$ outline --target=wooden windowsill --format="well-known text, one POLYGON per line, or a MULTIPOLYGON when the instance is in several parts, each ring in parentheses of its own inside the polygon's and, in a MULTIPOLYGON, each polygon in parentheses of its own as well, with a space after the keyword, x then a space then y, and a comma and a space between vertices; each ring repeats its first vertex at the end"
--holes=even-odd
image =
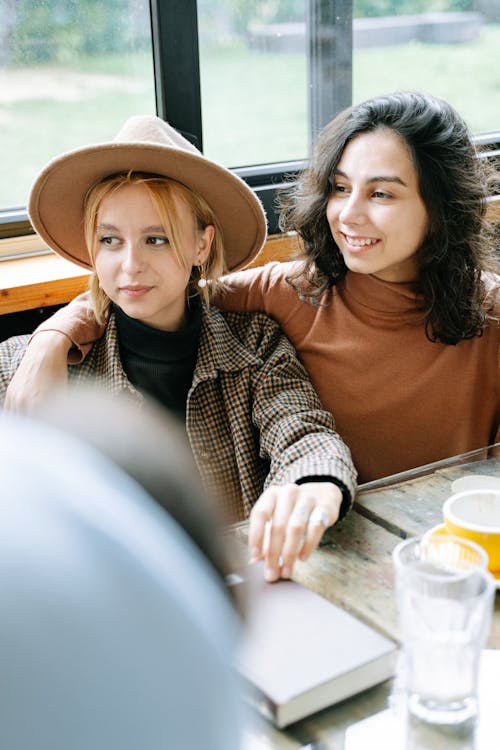
POLYGON ((54 305, 65 304, 87 288, 89 272, 52 253, 50 254, 0 261, 0 314, 16 312, 54 305))

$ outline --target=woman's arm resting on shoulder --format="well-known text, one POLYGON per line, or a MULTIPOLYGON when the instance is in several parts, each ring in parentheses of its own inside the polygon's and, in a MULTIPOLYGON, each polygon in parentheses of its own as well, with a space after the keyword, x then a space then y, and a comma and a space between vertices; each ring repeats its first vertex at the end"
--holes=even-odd
POLYGON ((94 342, 101 338, 105 331, 106 325, 97 324, 93 311, 89 291, 74 298, 67 306, 60 309, 38 327, 32 335, 30 344, 39 333, 47 331, 56 331, 65 335, 71 342, 68 361, 71 364, 77 364, 84 360, 94 342))
POLYGON ((105 326, 97 325, 91 308, 89 294, 85 293, 76 298, 67 306, 58 311, 38 327, 33 334, 25 354, 7 390, 4 406, 12 411, 29 411, 55 386, 59 386, 67 382, 67 364, 83 361, 93 342, 102 336, 105 326))
POLYGON ((219 292, 213 299, 214 304, 221 309, 229 311, 264 312, 277 319, 290 300, 294 300, 296 296, 295 292, 286 281, 286 277, 294 269, 291 263, 270 262, 265 265, 231 273, 223 278, 224 290, 219 292))
POLYGON ((290 578, 293 566, 297 559, 306 560, 319 543, 324 531, 337 521, 343 497, 340 489, 335 483, 311 481, 300 485, 292 484, 269 487, 261 496, 254 506, 250 514, 249 537, 251 561, 265 560, 265 576, 267 581, 274 581, 280 578, 290 578))

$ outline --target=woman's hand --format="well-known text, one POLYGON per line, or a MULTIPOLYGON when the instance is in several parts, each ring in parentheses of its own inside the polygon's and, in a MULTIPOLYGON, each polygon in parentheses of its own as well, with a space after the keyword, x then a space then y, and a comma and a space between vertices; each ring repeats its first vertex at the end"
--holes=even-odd
POLYGON ((336 484, 328 482, 310 482, 299 485, 291 484, 280 486, 271 486, 263 493, 254 506, 250 514, 249 541, 251 561, 265 560, 265 576, 267 581, 274 581, 280 578, 290 578, 294 564, 297 559, 306 560, 318 544, 326 528, 334 524, 338 518, 342 500, 342 492, 336 484))
POLYGON ((65 335, 57 331, 47 330, 38 333, 33 337, 19 366, 6 391, 5 408, 14 412, 30 412, 52 390, 56 387, 61 387, 67 384, 67 356, 72 344, 71 340, 65 335))

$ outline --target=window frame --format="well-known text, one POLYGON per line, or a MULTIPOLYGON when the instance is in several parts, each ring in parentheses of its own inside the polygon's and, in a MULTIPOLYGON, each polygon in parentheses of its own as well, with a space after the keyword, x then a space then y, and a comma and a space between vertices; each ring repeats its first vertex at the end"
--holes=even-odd
MULTIPOLYGON (((197 0, 149 0, 155 88, 157 114, 170 123, 202 151, 203 144, 197 0)), ((309 129, 309 147, 322 127, 340 111, 352 103, 352 30, 353 0, 308 0, 306 25, 308 41, 307 49, 309 129)), ((276 204, 276 193, 279 188, 293 180, 294 175, 306 164, 305 160, 246 166, 232 170, 252 187, 263 203, 267 215, 269 235, 279 232, 276 204)), ((0 211, 0 240, 34 234, 25 207, 0 211)), ((498 160, 500 145, 500 130, 475 136, 474 141, 486 149, 486 155, 498 160)), ((3 254, 0 244, 0 259, 3 254)))

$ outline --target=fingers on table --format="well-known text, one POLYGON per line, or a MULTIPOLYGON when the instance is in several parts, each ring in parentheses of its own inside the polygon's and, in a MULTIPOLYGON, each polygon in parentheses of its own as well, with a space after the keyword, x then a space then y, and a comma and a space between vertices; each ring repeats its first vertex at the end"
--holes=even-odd
POLYGON ((277 567, 287 533, 289 520, 296 503, 296 498, 299 487, 293 484, 280 487, 270 487, 262 494, 252 510, 250 517, 249 540, 250 553, 253 559, 261 559, 265 556, 267 567, 277 567))
POLYGON ((275 501, 274 493, 271 493, 268 489, 259 499, 252 509, 250 516, 249 533, 248 541, 250 552, 251 562, 261 559, 263 559, 268 525, 273 516, 275 501))
POLYGON ((249 543, 252 560, 266 559, 266 580, 273 581, 280 577, 287 578, 291 576, 294 563, 299 558, 305 560, 317 546, 324 531, 336 519, 330 519, 330 510, 317 505, 317 494, 305 486, 288 485, 281 487, 270 487, 261 497, 254 507, 250 518, 249 543))

